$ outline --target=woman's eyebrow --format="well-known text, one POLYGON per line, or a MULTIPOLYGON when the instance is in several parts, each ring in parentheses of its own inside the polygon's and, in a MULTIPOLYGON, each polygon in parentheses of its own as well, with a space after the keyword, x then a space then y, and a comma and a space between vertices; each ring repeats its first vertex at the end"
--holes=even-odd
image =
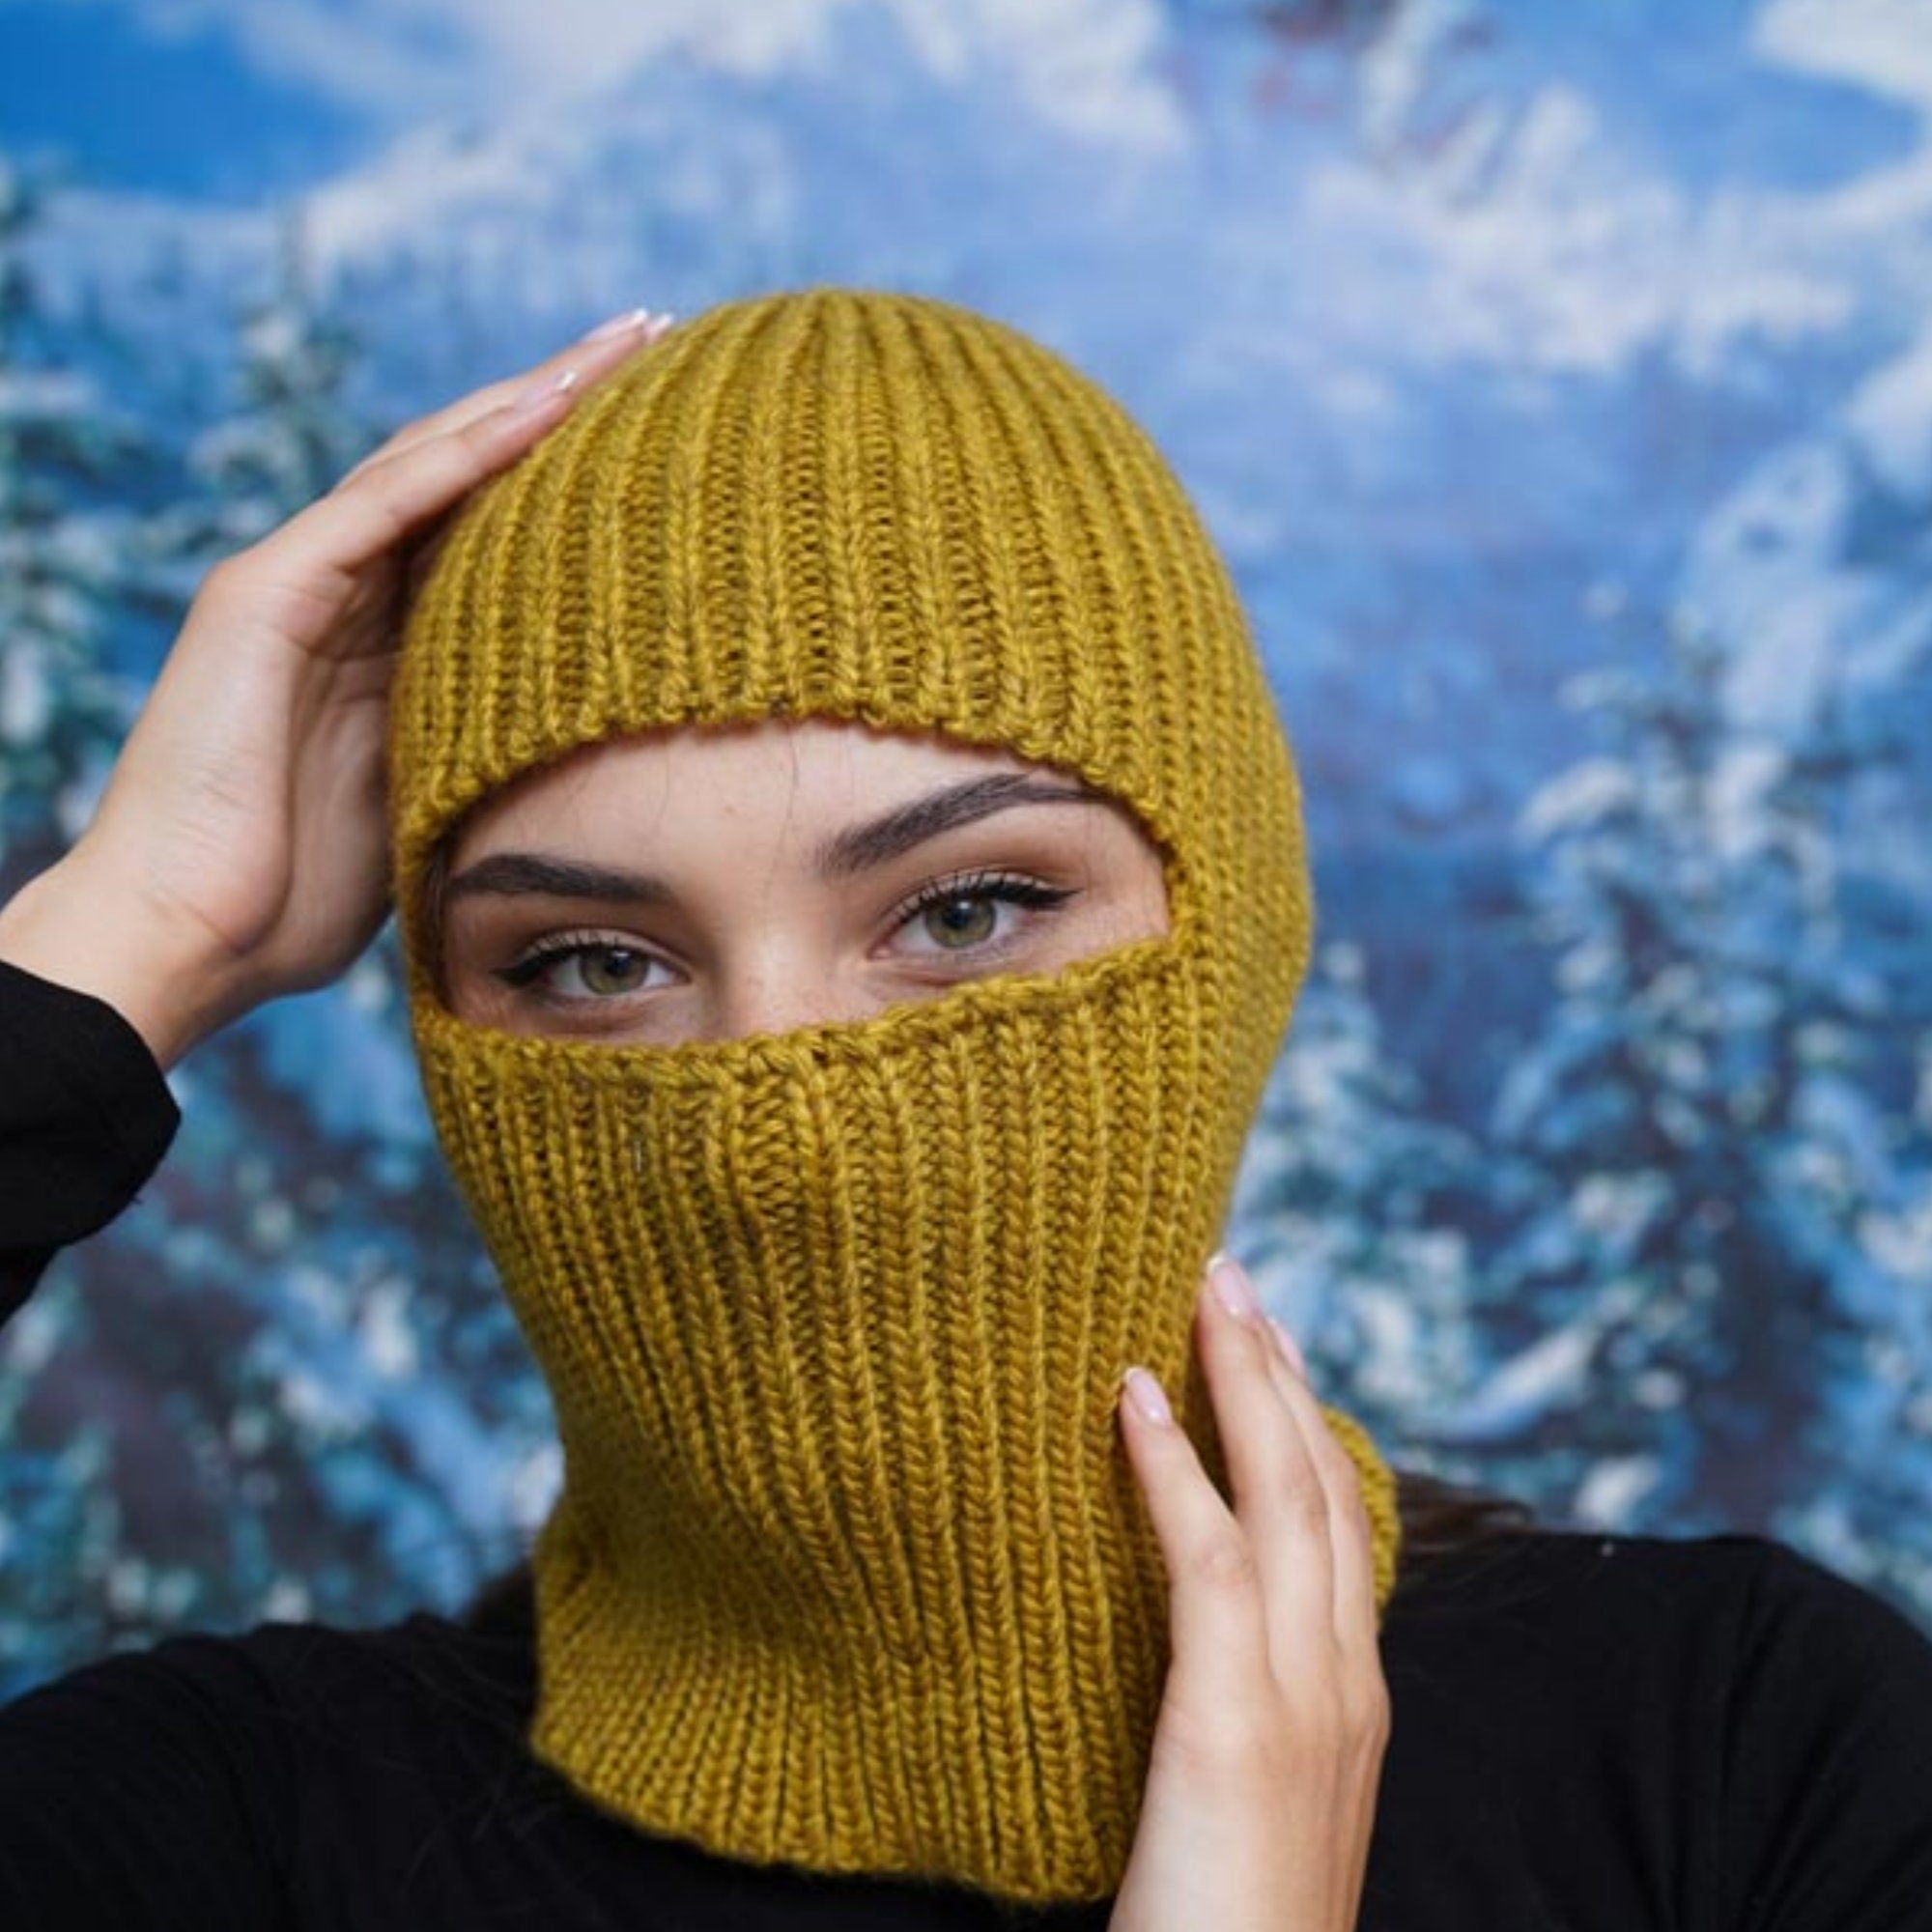
POLYGON ((669 886, 658 877, 529 853, 504 852, 489 856, 451 878, 444 895, 446 902, 476 895, 510 896, 536 895, 637 904, 667 903, 672 896, 669 886))
POLYGON ((868 822, 843 830, 821 845, 814 857, 818 870, 826 877, 843 877, 886 863, 934 837, 1017 806, 1047 803, 1106 806, 1104 795, 1078 784, 1044 780, 1022 774, 1004 774, 967 781, 925 795, 868 822))
MULTIPOLYGON (((814 857, 818 870, 827 877, 846 876, 883 864, 939 835, 1015 807, 1038 804, 1106 805, 1103 795, 1084 787, 1013 773, 961 782, 907 803, 875 819, 845 829, 821 845, 814 857)), ((444 890, 445 903, 473 895, 578 898, 627 904, 664 904, 675 897, 668 884, 657 876, 538 854, 513 851, 493 854, 455 875, 444 890)))

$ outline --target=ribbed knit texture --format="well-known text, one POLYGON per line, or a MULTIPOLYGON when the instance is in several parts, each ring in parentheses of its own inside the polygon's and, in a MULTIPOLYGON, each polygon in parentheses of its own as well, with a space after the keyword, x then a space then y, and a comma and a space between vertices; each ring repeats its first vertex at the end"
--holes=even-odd
MULTIPOLYGON (((716 308, 639 355, 457 521, 415 607, 393 694, 392 801, 416 1035, 432 1114, 554 1394, 565 1452, 565 1491, 537 1549, 541 1692, 532 1744, 592 1799, 642 1826, 747 1859, 949 1877, 1033 1901, 1100 1896, 1117 1887, 1131 1839, 1165 1661, 1164 1576, 1115 1435, 1118 1375, 1145 1360, 1179 1394, 1182 1418, 1214 1456, 1206 1400, 1190 1368, 1189 1319, 1244 1134, 1308 952, 1311 914, 1293 769, 1231 582, 1176 478, 1117 404, 1058 357, 1000 325, 927 298, 816 289, 716 308), (506 1036, 458 1022, 436 998, 420 907, 423 867, 469 805, 531 767, 612 734, 778 716, 820 716, 1001 745, 1083 777, 1135 810, 1167 856, 1172 932, 1045 978, 996 978, 867 1020, 732 1042, 622 1049, 506 1036)), ((1333 1417, 1364 1478, 1384 1596, 1397 1556, 1393 1480, 1362 1434, 1333 1417)))

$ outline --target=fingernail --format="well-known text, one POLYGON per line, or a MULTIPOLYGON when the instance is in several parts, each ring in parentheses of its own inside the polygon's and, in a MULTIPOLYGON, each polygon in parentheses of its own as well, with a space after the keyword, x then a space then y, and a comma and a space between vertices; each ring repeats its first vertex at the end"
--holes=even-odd
POLYGON ((1208 1264, 1208 1277, 1217 1297, 1227 1313, 1238 1320, 1250 1320, 1261 1313, 1260 1303, 1252 1284, 1245 1272, 1234 1259, 1225 1253, 1216 1253, 1208 1264))
POLYGON ((601 342, 622 334, 646 330, 653 325, 654 319, 650 311, 641 307, 636 307, 610 318, 589 330, 581 340, 587 342, 601 342))
POLYGON ((564 370, 558 377, 533 383, 506 408, 508 413, 515 415, 533 414, 551 407, 575 388, 579 380, 579 372, 575 367, 564 370))
POLYGON ((1280 1321, 1270 1317, 1267 1323, 1287 1363, 1296 1376, 1305 1382, 1308 1378, 1305 1360, 1297 1343, 1280 1321))
POLYGON ((1166 1397, 1156 1378, 1146 1367, 1134 1366, 1127 1370, 1122 1378, 1122 1385, 1127 1397, 1140 1416, 1150 1423, 1164 1427, 1173 1425, 1173 1414, 1166 1397))

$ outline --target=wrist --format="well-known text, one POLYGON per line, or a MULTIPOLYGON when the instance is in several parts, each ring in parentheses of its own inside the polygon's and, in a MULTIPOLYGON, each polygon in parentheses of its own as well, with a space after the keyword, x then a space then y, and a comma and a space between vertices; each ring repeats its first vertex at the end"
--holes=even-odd
POLYGON ((213 937, 156 910, 139 890, 118 880, 78 847, 0 905, 0 959, 49 981, 104 1001, 134 1028, 164 1071, 175 1064, 196 1043, 241 1010, 232 991, 233 960, 223 959, 213 937))

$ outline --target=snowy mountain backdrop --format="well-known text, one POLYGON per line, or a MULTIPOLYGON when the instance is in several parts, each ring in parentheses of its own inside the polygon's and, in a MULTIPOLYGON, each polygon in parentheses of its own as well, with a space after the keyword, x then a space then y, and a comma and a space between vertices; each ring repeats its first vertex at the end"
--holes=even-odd
MULTIPOLYGON (((1303 765, 1317 846, 1325 942, 1253 1145, 1234 1232, 1334 1399, 1365 1416, 1399 1459, 1516 1492, 1552 1520, 1666 1530, 1767 1528, 1932 1616, 1932 0, 838 0, 423 1, 6 0, 0 7, 0 884, 11 890, 75 833, 199 572, 320 490, 388 426, 634 302, 689 313, 733 295, 820 280, 918 289, 995 312, 1058 347, 1118 392, 1171 455, 1235 564, 1303 765)), ((163 1171, 112 1232, 65 1257, 0 1342, 0 1690, 162 1631, 301 1613, 362 1621, 462 1599, 515 1556, 557 1480, 546 1404, 426 1137, 386 946, 334 989, 261 1015, 200 1052, 175 1078, 186 1123, 163 1171)))

